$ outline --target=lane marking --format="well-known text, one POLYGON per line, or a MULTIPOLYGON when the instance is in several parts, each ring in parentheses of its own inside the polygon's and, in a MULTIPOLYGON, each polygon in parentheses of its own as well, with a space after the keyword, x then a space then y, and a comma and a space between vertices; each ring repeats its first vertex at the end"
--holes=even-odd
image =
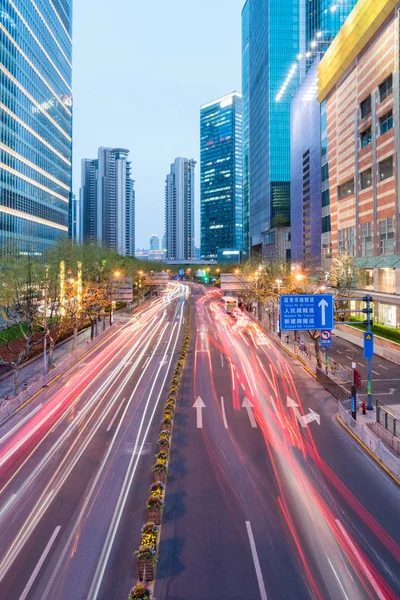
POLYGON ((386 367, 381 364, 379 364, 379 367, 383 368, 385 370, 389 371, 389 368, 386 367))
POLYGON ((123 406, 123 402, 127 399, 125 398, 123 398, 120 405, 117 409, 106 431, 109 432, 111 429, 119 413, 123 406))
POLYGON ((358 363, 359 366, 363 368, 366 368, 364 364, 362 363, 358 363))
POLYGON ((222 352, 221 354, 221 366, 223 369, 224 365, 224 358, 222 352))
POLYGON ((353 360, 352 357, 350 357, 346 355, 346 358, 351 361, 353 360))
POLYGON ((52 535, 35 568, 22 594, 18 600, 26 600, 42 566, 45 561, 58 534, 61 529, 61 526, 57 526, 52 535))
POLYGON ((380 600, 386 600, 386 596, 382 592, 377 582, 374 578, 369 569, 360 555, 358 551, 353 542, 340 521, 336 518, 336 523, 351 549, 359 564, 362 571, 374 590, 379 599, 380 600))
POLYGON ((0 444, 4 442, 28 420, 43 406, 43 403, 40 403, 39 405, 18 423, 8 432, 1 438, 0 439, 0 444))
POLYGON ((247 412, 250 423, 252 428, 257 428, 257 423, 254 416, 253 411, 254 406, 250 400, 246 397, 245 397, 242 404, 242 408, 244 408, 247 412))
POLYGON ((268 600, 262 574, 258 555, 252 530, 251 523, 248 521, 246 521, 246 527, 249 539, 252 555, 256 573, 260 594, 262 600, 268 600))
POLYGON ((336 350, 337 353, 342 355, 344 353, 342 351, 338 350, 336 350))
POLYGON ((150 355, 145 361, 142 367, 142 370, 145 368, 150 359, 150 355))
POLYGON ((221 396, 221 400, 222 414, 224 425, 226 429, 228 429, 228 425, 227 420, 225 409, 224 401, 224 397, 221 396))
POLYGON ((16 496, 16 494, 13 494, 2 508, 0 512, 0 517, 4 514, 5 514, 8 508, 10 507, 14 500, 16 496))
POLYGON ((372 373, 376 374, 374 375, 380 376, 380 373, 376 372, 377 371, 372 370, 372 373))

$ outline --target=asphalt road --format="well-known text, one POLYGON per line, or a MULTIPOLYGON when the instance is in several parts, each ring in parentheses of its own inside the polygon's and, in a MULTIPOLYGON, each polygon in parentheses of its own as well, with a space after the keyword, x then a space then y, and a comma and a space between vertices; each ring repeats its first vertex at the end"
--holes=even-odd
POLYGON ((245 317, 239 321, 225 315, 218 297, 200 286, 192 286, 195 315, 192 342, 174 429, 172 461, 169 472, 155 593, 156 600, 337 600, 394 599, 400 597, 400 523, 398 517, 399 489, 336 421, 337 404, 334 398, 302 369, 300 365, 280 352, 255 324, 245 317))
POLYGON ((140 539, 140 528, 144 521, 150 468, 153 464, 163 400, 180 347, 184 329, 186 288, 177 284, 169 294, 150 303, 133 318, 129 318, 96 349, 0 429, 0 599, 39 600, 125 600, 136 576, 132 554, 140 539), (146 474, 144 487, 141 474, 146 474))

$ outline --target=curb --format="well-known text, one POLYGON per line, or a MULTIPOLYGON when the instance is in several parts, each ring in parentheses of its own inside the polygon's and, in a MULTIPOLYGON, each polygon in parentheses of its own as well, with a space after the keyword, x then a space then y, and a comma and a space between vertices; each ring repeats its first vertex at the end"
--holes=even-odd
POLYGON ((337 414, 336 417, 337 420, 341 425, 358 443, 369 455, 391 478, 396 484, 400 486, 400 480, 383 464, 381 460, 377 458, 365 444, 359 439, 343 421, 339 414, 337 414))

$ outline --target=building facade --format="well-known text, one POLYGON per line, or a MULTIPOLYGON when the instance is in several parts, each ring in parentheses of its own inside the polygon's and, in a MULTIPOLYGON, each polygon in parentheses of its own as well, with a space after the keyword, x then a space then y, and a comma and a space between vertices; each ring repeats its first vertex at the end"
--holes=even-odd
POLYGON ((285 94, 277 101, 282 81, 300 50, 300 33, 299 29, 300 3, 296 0, 248 0, 243 15, 243 29, 248 31, 248 44, 243 46, 244 56, 243 64, 248 70, 248 86, 244 90, 244 112, 248 112, 249 150, 249 194, 250 238, 251 252, 270 258, 285 258, 289 257, 290 190, 290 94, 285 94))
POLYGON ((218 249, 232 249, 243 250, 243 194, 242 187, 243 183, 242 162, 242 96, 236 91, 201 107, 200 127, 201 133, 201 182, 200 186, 201 192, 200 208, 201 212, 201 259, 216 259, 218 249))
POLYGON ((34 3, 23 0, 0 0, 0 113, 1 117, 0 140, 0 248, 4 251, 41 255, 60 238, 68 235, 69 207, 71 201, 72 165, 72 0, 54 3, 49 0, 38 0, 34 3))
POLYGON ((113 250, 122 255, 134 256, 135 242, 135 195, 131 164, 128 159, 129 151, 125 149, 100 147, 98 153, 98 159, 82 159, 80 200, 81 208, 81 225, 83 242, 94 242, 113 250))
POLYGON ((328 148, 331 236, 332 256, 353 256, 360 271, 360 288, 373 292, 376 320, 389 326, 400 327, 400 299, 399 172, 398 165, 399 127, 399 91, 398 68, 400 22, 395 0, 362 0, 356 6, 319 65, 319 101, 325 103, 328 148))
POLYGON ((155 234, 153 234, 150 239, 150 250, 159 250, 160 248, 160 241, 157 235, 155 234))
POLYGON ((170 171, 166 178, 165 191, 165 214, 166 258, 170 260, 190 260, 194 258, 194 235, 195 229, 194 225, 195 211, 195 170, 196 160, 179 157, 171 164, 170 171))
POLYGON ((242 248, 244 253, 250 256, 250 223, 249 200, 250 191, 249 178, 249 149, 250 145, 249 126, 249 39, 250 34, 249 25, 249 0, 247 0, 242 11, 242 110, 243 114, 242 123, 242 137, 243 141, 242 150, 242 160, 243 182, 242 190, 243 196, 243 243, 242 248))

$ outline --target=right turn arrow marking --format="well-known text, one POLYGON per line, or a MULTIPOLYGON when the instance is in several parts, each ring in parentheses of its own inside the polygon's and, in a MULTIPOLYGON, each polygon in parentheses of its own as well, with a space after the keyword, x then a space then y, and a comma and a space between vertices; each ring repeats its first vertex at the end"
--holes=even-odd
POLYGON ((287 397, 287 407, 292 408, 300 425, 304 428, 310 423, 316 420, 320 426, 320 415, 311 409, 309 414, 302 416, 299 410, 299 405, 293 400, 289 397, 287 397))

